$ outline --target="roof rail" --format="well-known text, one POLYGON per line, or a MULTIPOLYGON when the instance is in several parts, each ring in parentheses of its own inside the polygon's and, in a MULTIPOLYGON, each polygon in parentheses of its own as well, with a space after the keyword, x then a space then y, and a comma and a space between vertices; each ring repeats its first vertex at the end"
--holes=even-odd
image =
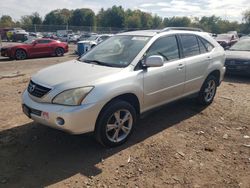
POLYGON ((203 30, 199 28, 187 27, 167 27, 163 29, 159 32, 163 32, 173 30, 181 30, 190 31, 194 31, 203 32, 203 30))

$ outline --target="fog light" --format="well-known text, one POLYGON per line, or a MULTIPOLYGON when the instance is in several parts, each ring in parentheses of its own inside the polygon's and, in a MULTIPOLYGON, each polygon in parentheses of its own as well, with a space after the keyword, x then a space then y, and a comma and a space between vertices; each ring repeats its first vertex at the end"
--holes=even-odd
POLYGON ((57 117, 56 120, 57 124, 60 125, 64 125, 65 122, 63 118, 59 117, 57 117))

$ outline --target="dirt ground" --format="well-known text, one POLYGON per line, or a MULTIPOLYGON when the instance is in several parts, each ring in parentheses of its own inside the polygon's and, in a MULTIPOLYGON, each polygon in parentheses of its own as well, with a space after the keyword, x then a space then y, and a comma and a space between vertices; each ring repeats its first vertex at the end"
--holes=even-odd
POLYGON ((152 113, 140 120, 134 132, 127 143, 119 147, 111 149, 104 148, 96 142, 91 134, 74 136, 34 123, 23 114, 21 108, 21 96, 23 91, 27 86, 30 76, 37 71, 47 66, 76 58, 71 52, 59 58, 52 57, 19 61, 10 61, 0 58, 0 187, 79 187, 174 187, 201 188, 206 187, 231 188, 243 187, 250 188, 250 78, 234 77, 227 77, 219 88, 214 103, 206 108, 202 108, 189 98, 168 105, 152 113), (16 73, 19 77, 11 77, 16 73))

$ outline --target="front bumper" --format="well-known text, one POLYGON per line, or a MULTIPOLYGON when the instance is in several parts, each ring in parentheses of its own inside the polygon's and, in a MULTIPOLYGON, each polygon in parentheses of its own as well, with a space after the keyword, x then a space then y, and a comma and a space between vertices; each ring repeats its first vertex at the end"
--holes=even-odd
POLYGON ((47 103, 38 103, 31 99, 26 89, 22 97, 22 105, 28 107, 29 114, 25 113, 28 117, 41 124, 73 134, 80 134, 94 131, 97 118, 99 114, 105 103, 103 102, 91 104, 84 104, 80 106, 69 106, 59 105, 47 103), (64 124, 60 126, 59 118, 62 118, 64 120, 64 124))
POLYGON ((11 57, 11 51, 7 49, 1 49, 1 56, 6 57, 11 57))

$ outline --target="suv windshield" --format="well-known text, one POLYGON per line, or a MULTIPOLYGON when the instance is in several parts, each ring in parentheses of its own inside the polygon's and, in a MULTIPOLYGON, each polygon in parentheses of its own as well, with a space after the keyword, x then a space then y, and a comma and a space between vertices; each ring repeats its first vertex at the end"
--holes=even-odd
POLYGON ((97 46, 87 53, 80 58, 80 61, 97 64, 115 67, 124 67, 128 66, 147 43, 149 41, 151 37, 143 36, 113 36, 97 46))
POLYGON ((229 50, 240 51, 250 51, 250 40, 240 40, 240 41, 233 45, 229 50))

